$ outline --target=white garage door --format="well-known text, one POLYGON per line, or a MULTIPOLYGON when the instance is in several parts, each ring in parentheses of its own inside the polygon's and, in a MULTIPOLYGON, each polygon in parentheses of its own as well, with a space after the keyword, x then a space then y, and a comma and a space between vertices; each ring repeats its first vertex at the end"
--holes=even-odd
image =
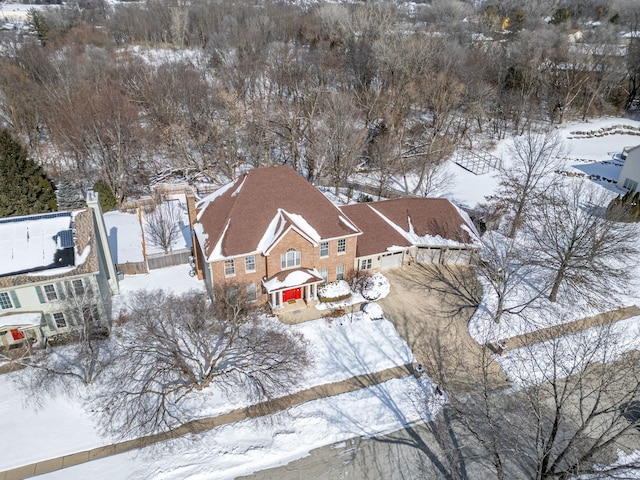
POLYGON ((382 270, 394 268, 398 268, 402 266, 402 252, 394 252, 392 253, 383 254, 381 260, 381 268, 382 270))
POLYGON ((428 264, 433 263, 439 263, 440 261, 441 249, 437 248, 425 248, 419 247, 417 253, 416 259, 418 263, 428 264))
POLYGON ((444 252, 443 263, 448 264, 469 264, 471 260, 471 250, 463 249, 449 249, 444 252))

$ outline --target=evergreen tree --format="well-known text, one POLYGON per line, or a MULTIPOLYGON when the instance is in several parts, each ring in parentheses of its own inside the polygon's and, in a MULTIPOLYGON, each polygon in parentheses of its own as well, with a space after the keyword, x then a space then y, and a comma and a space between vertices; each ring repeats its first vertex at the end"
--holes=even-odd
POLYGON ((8 130, 0 128, 0 217, 25 215, 52 211, 56 211, 56 203, 53 185, 39 165, 28 157, 26 148, 12 137, 8 130))
POLYGON ((117 202, 113 190, 109 184, 102 180, 100 180, 94 184, 93 190, 99 194, 99 200, 101 209, 105 212, 115 209, 117 205, 117 202))
POLYGON ((57 186, 56 195, 58 209, 62 211, 82 208, 86 206, 86 202, 78 186, 66 178, 62 178, 57 186))
POLYGON ((26 24, 29 31, 37 36, 40 41, 42 46, 46 45, 46 42, 49 30, 49 26, 43 14, 38 10, 33 8, 28 11, 27 16, 26 24))

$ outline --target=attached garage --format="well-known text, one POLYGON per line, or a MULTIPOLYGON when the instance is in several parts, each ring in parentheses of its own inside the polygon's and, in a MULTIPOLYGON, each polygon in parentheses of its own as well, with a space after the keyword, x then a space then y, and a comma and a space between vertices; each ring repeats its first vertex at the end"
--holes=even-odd
POLYGON ((403 254, 402 250, 397 252, 384 253, 381 257, 381 270, 396 268, 401 268, 403 259, 403 254))
POLYGON ((435 264, 440 263, 442 249, 438 248, 418 247, 416 258, 416 262, 423 264, 435 264))
POLYGON ((471 263, 473 251, 472 249, 457 248, 449 248, 443 251, 442 263, 447 264, 458 264, 467 265, 471 263))

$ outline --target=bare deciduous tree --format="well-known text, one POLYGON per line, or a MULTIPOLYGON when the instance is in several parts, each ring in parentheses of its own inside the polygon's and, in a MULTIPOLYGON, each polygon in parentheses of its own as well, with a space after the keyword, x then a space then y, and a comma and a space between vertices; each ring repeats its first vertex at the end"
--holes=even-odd
POLYGON ((179 202, 171 200, 154 205, 151 211, 145 211, 144 222, 144 228, 145 234, 150 243, 163 249, 165 254, 171 250, 174 243, 179 237, 182 229, 182 207, 179 202))
POLYGON ((216 300, 213 304, 205 293, 193 292, 178 296, 159 291, 138 293, 132 300, 129 311, 112 336, 119 347, 119 356, 104 389, 103 399, 109 404, 101 419, 105 430, 120 436, 141 435, 173 428, 193 418, 191 413, 183 410, 183 404, 195 393, 214 386, 231 399, 237 392, 242 391, 254 400, 274 397, 288 391, 300 381, 304 369, 310 361, 306 351, 306 343, 302 336, 287 329, 275 319, 260 316, 249 308, 243 285, 228 285, 216 291, 216 300))
POLYGON ((109 343, 110 321, 108 309, 103 309, 103 305, 111 299, 100 298, 100 292, 93 288, 83 286, 78 290, 70 283, 67 288, 60 290, 58 299, 69 331, 49 338, 44 349, 34 348, 29 356, 23 358, 17 362, 31 370, 28 374, 19 378, 19 382, 33 392, 48 393, 75 393, 78 384, 86 386, 93 384, 101 377, 114 359, 114 355, 109 343))
POLYGON ((638 259, 637 234, 633 225, 618 221, 608 215, 605 208, 607 204, 605 192, 581 181, 568 186, 559 185, 549 190, 535 213, 535 220, 530 224, 528 229, 538 251, 538 263, 551 274, 549 298, 554 303, 562 286, 566 295, 574 295, 600 305, 612 302, 631 279, 629 269, 638 259))
POLYGON ((521 227, 534 203, 536 195, 549 186, 555 179, 552 175, 560 163, 560 159, 565 153, 561 140, 555 132, 542 133, 529 130, 522 136, 515 139, 512 148, 508 151, 512 162, 510 167, 503 170, 500 177, 500 189, 496 196, 488 197, 493 209, 501 211, 506 215, 509 221, 508 236, 513 239, 517 231, 521 227))

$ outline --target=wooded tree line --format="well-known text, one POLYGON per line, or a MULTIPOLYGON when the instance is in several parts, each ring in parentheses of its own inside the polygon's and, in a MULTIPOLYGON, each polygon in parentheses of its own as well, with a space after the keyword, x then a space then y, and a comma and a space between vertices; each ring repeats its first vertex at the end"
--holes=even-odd
POLYGON ((120 4, 109 8, 101 2, 80 2, 76 8, 57 8, 32 18, 33 36, 6 33, 0 65, 1 118, 29 144, 32 154, 55 180, 72 172, 76 182, 88 187, 100 179, 111 187, 119 203, 142 192, 156 174, 171 172, 192 179, 220 182, 234 177, 240 167, 288 163, 313 181, 321 177, 336 186, 360 167, 371 173, 384 189, 391 172, 417 178, 417 183, 405 181, 406 192, 429 194, 435 168, 458 147, 476 148, 479 135, 487 142, 523 132, 533 122, 557 123, 569 119, 619 113, 635 106, 640 53, 635 36, 624 41, 621 31, 635 31, 640 7, 630 0, 570 2, 564 7, 545 2, 485 2, 475 6, 464 1, 434 1, 412 13, 402 6, 388 3, 302 6, 251 2, 179 2, 150 0, 144 4, 120 4), (570 43, 571 27, 582 28, 584 36, 580 43, 570 43), (584 25, 587 18, 601 23, 597 26, 584 25))

